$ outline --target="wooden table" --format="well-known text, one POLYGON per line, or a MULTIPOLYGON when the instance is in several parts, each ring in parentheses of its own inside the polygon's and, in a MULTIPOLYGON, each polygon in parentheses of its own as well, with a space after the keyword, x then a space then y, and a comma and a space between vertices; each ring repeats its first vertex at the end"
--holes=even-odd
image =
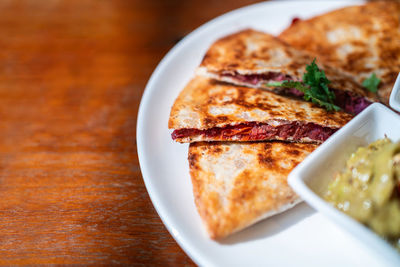
POLYGON ((144 1, 27 0, 23 1, 0 1, 0 184, 0 265, 30 264, 123 264, 141 266, 194 265, 168 233, 152 206, 143 182, 137 157, 135 132, 137 112, 143 90, 150 75, 162 57, 178 40, 203 23, 225 12, 253 2, 249 0, 223 1, 202 0, 144 1))

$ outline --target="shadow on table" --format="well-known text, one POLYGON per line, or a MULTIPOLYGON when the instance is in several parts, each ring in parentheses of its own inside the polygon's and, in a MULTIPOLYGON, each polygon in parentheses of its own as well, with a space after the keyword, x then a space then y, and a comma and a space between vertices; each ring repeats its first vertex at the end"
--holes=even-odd
POLYGON ((266 219, 259 222, 254 225, 227 238, 218 242, 223 245, 231 245, 244 242, 253 241, 259 239, 263 239, 267 237, 272 236, 280 232, 285 230, 312 215, 317 212, 305 203, 301 203, 295 207, 285 212, 266 219))

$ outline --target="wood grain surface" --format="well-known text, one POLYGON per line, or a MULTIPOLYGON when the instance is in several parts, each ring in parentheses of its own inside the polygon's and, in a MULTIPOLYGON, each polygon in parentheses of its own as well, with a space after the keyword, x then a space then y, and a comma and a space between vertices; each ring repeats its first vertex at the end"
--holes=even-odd
POLYGON ((205 22, 225 12, 257 1, 244 0, 146 1, 25 0, 15 1, 0 1, 0 181, 0 265, 64 264, 105 265, 117 264, 141 266, 159 266, 194 265, 167 232, 152 205, 143 182, 137 157, 135 132, 137 112, 144 87, 153 70, 166 52, 181 38, 205 22))

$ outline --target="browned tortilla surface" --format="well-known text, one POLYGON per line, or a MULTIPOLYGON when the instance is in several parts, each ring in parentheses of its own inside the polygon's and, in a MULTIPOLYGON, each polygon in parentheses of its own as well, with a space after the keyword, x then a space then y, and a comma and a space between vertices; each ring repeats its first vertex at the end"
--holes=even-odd
MULTIPOLYGON (((236 81, 225 74, 236 75, 234 74, 248 75, 254 74, 281 73, 290 76, 295 79, 300 80, 305 72, 306 65, 312 62, 315 56, 296 49, 269 34, 257 31, 251 29, 247 29, 227 36, 218 40, 210 47, 197 71, 198 74, 224 81, 240 85, 270 89, 262 83, 258 84, 250 84, 236 81)), ((318 56, 317 61, 318 66, 325 71, 327 77, 332 83, 328 86, 334 89, 347 91, 357 95, 365 97, 371 101, 377 101, 376 96, 365 90, 351 78, 344 73, 320 61, 318 56)))
POLYGON ((292 207, 300 201, 287 182, 287 177, 291 170, 318 146, 310 144, 276 142, 240 143, 233 143, 216 142, 208 143, 200 142, 190 144, 188 157, 195 201, 198 211, 211 238, 218 239, 240 230, 262 219, 284 211, 292 207))
MULTIPOLYGON (((280 96, 265 90, 235 86, 229 84, 217 82, 204 77, 197 76, 185 87, 176 100, 171 110, 169 121, 169 128, 176 129, 192 128, 199 129, 210 129, 214 127, 223 127, 229 125, 237 125, 241 123, 254 122, 265 122, 273 124, 278 124, 283 121, 288 122, 292 122, 313 123, 325 127, 340 128, 353 117, 348 114, 340 111, 336 112, 328 112, 324 109, 317 106, 312 103, 280 96)), ((177 141, 183 142, 204 141, 214 141, 203 136, 190 139, 178 139, 177 141)))
POLYGON ((280 34, 279 38, 299 49, 308 51, 332 65, 347 72, 360 84, 374 72, 382 81, 378 93, 384 103, 388 102, 389 96, 397 75, 400 71, 400 2, 392 1, 376 1, 364 5, 347 7, 324 14, 310 19, 297 21, 280 34))

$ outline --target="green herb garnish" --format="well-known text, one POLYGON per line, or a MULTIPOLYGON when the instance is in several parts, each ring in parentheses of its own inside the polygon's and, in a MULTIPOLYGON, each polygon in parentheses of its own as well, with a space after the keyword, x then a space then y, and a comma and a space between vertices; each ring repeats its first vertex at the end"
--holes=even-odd
POLYGON ((378 89, 378 86, 381 80, 374 74, 376 73, 372 73, 369 78, 365 79, 362 84, 362 86, 366 88, 367 90, 371 92, 376 93, 378 89))
POLYGON ((337 112, 341 108, 333 104, 333 100, 335 99, 335 94, 329 90, 328 85, 330 82, 326 77, 324 71, 319 69, 316 63, 315 64, 316 59, 314 59, 310 65, 306 65, 306 71, 303 76, 303 82, 293 81, 289 81, 287 80, 280 82, 267 83, 266 86, 280 87, 287 88, 294 88, 304 93, 303 98, 307 101, 314 103, 324 108, 328 111, 336 110, 337 112))

